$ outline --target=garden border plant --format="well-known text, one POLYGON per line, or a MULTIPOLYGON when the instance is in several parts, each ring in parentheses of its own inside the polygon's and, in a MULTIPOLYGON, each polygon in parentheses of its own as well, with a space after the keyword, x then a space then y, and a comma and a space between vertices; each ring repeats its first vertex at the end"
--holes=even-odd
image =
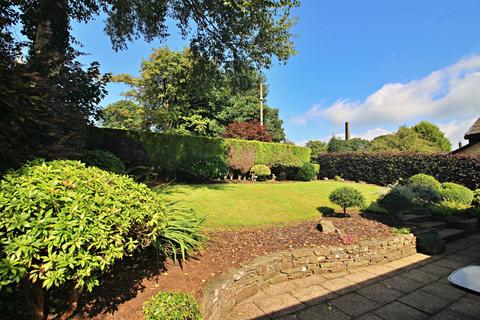
POLYGON ((203 221, 193 211, 179 210, 166 204, 161 197, 146 186, 135 182, 131 178, 104 171, 95 167, 87 167, 78 161, 58 160, 52 162, 36 161, 28 163, 19 169, 4 176, 0 183, 0 270, 0 288, 21 286, 29 297, 35 318, 45 319, 45 293, 55 287, 70 291, 70 307, 59 319, 67 319, 75 310, 79 292, 83 290, 90 291, 99 284, 100 275, 105 272, 117 261, 146 247, 153 247, 163 256, 183 259, 202 246, 203 236, 199 229, 203 221))

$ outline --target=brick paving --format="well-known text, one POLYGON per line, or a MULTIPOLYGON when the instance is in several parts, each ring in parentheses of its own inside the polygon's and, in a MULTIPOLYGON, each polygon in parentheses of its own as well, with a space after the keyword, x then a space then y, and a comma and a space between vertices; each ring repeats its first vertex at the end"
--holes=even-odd
POLYGON ((371 266, 337 274, 318 275, 289 281, 270 286, 242 302, 233 309, 228 318, 232 320, 245 320, 249 319, 316 320, 326 319, 339 320, 346 319, 371 320, 444 319, 455 320, 453 319, 467 320, 480 319, 480 296, 465 292, 449 284, 447 278, 452 271, 466 265, 480 265, 480 235, 478 234, 447 244, 447 251, 443 255, 430 256, 419 254, 397 260, 383 265, 371 266))

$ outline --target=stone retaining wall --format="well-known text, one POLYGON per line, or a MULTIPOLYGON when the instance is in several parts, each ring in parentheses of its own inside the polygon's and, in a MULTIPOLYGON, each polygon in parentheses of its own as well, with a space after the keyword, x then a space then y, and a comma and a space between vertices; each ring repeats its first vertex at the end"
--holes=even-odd
POLYGON ((218 276, 206 283, 202 289, 202 297, 200 303, 205 320, 212 320, 223 319, 232 309, 238 303, 257 293, 260 289, 276 283, 317 274, 339 272, 369 265, 384 263, 404 257, 416 254, 416 241, 414 235, 408 234, 406 235, 399 235, 380 240, 363 240, 359 244, 340 246, 324 246, 296 249, 274 253, 267 256, 262 256, 241 265, 241 267, 218 276))

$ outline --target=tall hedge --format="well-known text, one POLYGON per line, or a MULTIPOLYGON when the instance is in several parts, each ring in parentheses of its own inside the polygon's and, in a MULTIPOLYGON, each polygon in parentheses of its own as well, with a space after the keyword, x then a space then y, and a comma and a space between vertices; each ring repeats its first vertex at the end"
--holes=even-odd
POLYGON ((363 181, 370 183, 381 185, 385 185, 393 183, 401 179, 407 179, 412 176, 419 173, 423 173, 431 175, 441 182, 453 182, 461 184, 472 189, 480 188, 480 156, 464 156, 448 154, 426 154, 404 153, 327 153, 319 155, 317 162, 320 164, 320 177, 325 178, 333 178, 336 176, 340 176, 345 179, 355 181, 363 181))
POLYGON ((269 165, 281 154, 289 153, 304 163, 310 162, 311 149, 293 145, 262 142, 247 140, 213 138, 183 135, 176 135, 148 132, 111 129, 92 127, 88 129, 87 142, 87 148, 92 149, 108 150, 122 159, 130 166, 147 165, 158 167, 166 174, 175 174, 190 157, 218 157, 227 160, 230 148, 253 148, 255 152, 255 164, 262 164, 269 165))

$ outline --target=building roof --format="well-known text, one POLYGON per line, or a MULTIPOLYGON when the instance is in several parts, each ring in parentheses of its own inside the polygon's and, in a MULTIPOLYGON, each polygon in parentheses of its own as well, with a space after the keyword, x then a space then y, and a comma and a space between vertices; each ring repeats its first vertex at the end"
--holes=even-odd
POLYGON ((480 135, 480 118, 477 119, 477 120, 470 128, 465 134, 465 139, 469 139, 471 136, 476 135, 480 135))

